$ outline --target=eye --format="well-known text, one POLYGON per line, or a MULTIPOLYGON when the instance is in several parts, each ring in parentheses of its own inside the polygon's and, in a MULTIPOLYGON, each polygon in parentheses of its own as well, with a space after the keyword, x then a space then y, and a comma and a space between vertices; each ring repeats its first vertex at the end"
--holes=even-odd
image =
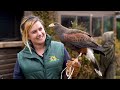
POLYGON ((43 29, 40 27, 39 30, 40 31, 43 29))
POLYGON ((34 30, 30 33, 34 34, 38 31, 36 30, 34 30))

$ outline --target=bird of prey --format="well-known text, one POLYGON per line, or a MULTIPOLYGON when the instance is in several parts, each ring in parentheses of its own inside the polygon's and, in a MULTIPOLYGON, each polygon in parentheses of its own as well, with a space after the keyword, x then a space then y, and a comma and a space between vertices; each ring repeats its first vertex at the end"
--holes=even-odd
MULTIPOLYGON (((85 55, 88 60, 91 61, 94 67, 95 72, 100 76, 102 76, 102 73, 101 73, 99 65, 94 55, 94 51, 96 53, 100 53, 104 55, 105 55, 103 51, 103 50, 102 46, 96 43, 90 34, 88 34, 88 33, 81 30, 75 29, 70 29, 61 25, 60 23, 56 22, 55 23, 51 23, 49 26, 49 27, 53 27, 54 29, 56 34, 57 34, 61 41, 62 43, 63 41, 64 45, 72 49, 73 50, 77 51, 79 54, 77 58, 79 57, 80 56, 85 55)), ((77 60, 79 59, 75 59, 77 60)))

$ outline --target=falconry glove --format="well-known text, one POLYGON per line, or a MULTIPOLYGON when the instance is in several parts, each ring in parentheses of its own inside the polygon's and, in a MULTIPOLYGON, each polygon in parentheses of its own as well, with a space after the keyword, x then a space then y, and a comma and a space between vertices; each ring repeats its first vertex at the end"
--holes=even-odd
POLYGON ((68 78, 69 79, 77 77, 78 74, 80 70, 80 66, 81 66, 80 62, 75 61, 75 59, 73 57, 72 60, 68 60, 66 64, 66 74, 68 78))

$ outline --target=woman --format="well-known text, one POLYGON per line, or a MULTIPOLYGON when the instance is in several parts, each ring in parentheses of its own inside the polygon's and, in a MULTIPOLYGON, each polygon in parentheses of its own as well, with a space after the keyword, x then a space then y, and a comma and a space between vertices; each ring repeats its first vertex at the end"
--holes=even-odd
POLYGON ((41 20, 36 16, 28 16, 23 18, 20 27, 22 36, 22 40, 25 46, 23 50, 20 51, 17 55, 17 60, 14 69, 13 78, 16 79, 60 79, 61 74, 62 70, 66 67, 66 64, 67 60, 70 60, 70 57, 67 51, 64 46, 61 42, 53 41, 52 41, 50 36, 45 32, 44 27, 43 21, 41 20))

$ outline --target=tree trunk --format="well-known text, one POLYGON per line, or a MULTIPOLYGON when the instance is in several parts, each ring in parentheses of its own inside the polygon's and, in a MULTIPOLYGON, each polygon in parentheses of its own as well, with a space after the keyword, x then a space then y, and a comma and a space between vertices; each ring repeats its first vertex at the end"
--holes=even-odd
POLYGON ((115 75, 115 48, 114 37, 114 33, 110 31, 111 32, 105 32, 103 35, 103 40, 102 47, 104 48, 104 52, 106 55, 107 56, 100 55, 100 67, 103 74, 102 80, 103 79, 114 79, 115 75))

